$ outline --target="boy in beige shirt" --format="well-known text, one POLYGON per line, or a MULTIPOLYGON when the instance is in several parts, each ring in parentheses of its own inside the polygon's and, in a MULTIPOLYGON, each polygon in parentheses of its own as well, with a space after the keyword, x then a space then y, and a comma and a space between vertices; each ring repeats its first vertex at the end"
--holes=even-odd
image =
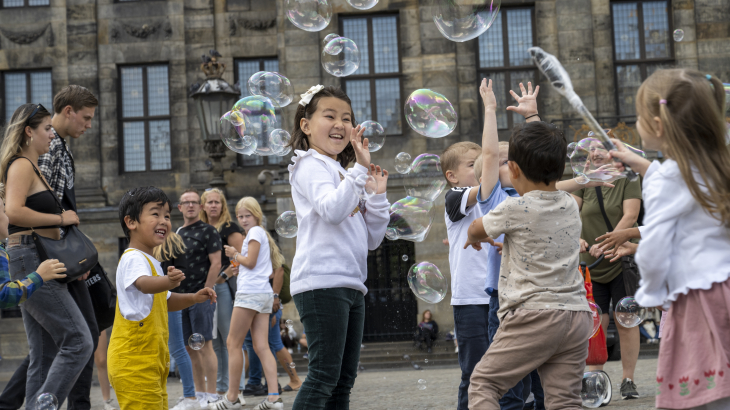
POLYGON ((588 341, 592 328, 592 318, 579 268, 579 243, 581 224, 578 206, 570 194, 557 190, 556 185, 563 173, 567 148, 562 132, 553 125, 542 122, 533 122, 516 129, 510 139, 508 165, 512 184, 521 197, 509 197, 488 214, 470 224, 466 246, 480 250, 482 241, 494 245, 493 239, 505 233, 499 282, 499 316, 502 323, 489 349, 472 373, 469 394, 469 409, 499 409, 499 400, 512 386, 537 367, 545 393, 545 406, 550 409, 581 409, 581 380, 588 352, 588 341))

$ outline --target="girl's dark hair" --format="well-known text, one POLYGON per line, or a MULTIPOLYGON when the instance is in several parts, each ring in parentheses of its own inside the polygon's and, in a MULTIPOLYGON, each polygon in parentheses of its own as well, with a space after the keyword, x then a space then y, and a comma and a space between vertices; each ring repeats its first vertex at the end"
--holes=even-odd
POLYGON ((119 219, 126 238, 130 238, 130 231, 125 222, 125 217, 128 216, 132 219, 138 222, 144 205, 148 203, 156 203, 162 205, 167 204, 168 209, 172 210, 172 204, 168 196, 161 189, 151 186, 134 188, 126 192, 120 201, 119 208, 119 219))
MULTIPOLYGON (((307 135, 300 128, 301 119, 305 118, 309 120, 316 111, 319 99, 326 97, 332 97, 340 99, 348 103, 352 111, 352 104, 350 99, 345 92, 339 88, 328 86, 323 89, 313 96, 309 104, 305 106, 298 105, 295 117, 294 129, 291 135, 290 147, 295 150, 300 150, 307 151, 310 147, 307 135)), ((337 160, 343 167, 347 167, 348 164, 355 160, 355 154, 352 146, 349 142, 344 150, 337 155, 337 160)), ((357 124, 354 112, 351 112, 352 124, 354 128, 357 124)), ((349 136, 344 137, 349 139, 349 136)))

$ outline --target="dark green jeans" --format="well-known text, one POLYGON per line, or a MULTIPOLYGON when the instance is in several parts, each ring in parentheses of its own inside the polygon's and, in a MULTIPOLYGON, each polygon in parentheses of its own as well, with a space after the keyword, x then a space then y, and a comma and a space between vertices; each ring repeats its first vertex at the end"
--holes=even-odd
POLYGON ((309 364, 307 376, 293 404, 293 410, 348 410, 351 390, 354 384, 357 373, 363 332, 365 312, 364 296, 360 291, 346 288, 320 289, 297 294, 293 297, 306 333, 309 352, 309 364))

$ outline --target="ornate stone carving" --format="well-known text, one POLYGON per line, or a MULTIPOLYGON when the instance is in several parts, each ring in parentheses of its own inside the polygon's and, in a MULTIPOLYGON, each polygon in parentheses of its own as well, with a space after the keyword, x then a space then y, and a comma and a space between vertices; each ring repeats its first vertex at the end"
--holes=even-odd
POLYGON ((276 17, 268 20, 255 19, 257 20, 240 18, 236 19, 231 19, 229 23, 229 29, 230 35, 235 35, 239 27, 246 30, 263 31, 276 26, 276 17))
MULTIPOLYGON (((145 40, 151 37, 163 37, 167 39, 171 37, 173 32, 170 22, 158 22, 146 24, 139 26, 135 26, 122 23, 118 26, 128 35, 140 39, 145 40)), ((111 31, 111 38, 117 40, 121 34, 118 28, 113 28, 111 31)))
POLYGON ((15 44, 24 45, 32 43, 37 40, 47 32, 49 33, 48 41, 48 46, 53 47, 54 45, 55 39, 50 22, 46 26, 41 29, 34 31, 17 32, 0 28, 0 33, 6 38, 15 44))
POLYGON ((227 147, 224 144, 220 139, 216 139, 212 140, 204 140, 204 150, 208 153, 210 157, 215 159, 224 157, 227 151, 227 147))

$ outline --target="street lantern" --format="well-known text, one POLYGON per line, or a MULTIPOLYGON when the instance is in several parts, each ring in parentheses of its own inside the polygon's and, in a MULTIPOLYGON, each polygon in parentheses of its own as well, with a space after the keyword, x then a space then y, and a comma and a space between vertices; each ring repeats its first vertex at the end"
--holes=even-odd
POLYGON ((190 96, 194 101, 205 149, 212 161, 212 166, 208 167, 213 174, 213 179, 209 182, 209 186, 224 190, 225 183, 221 161, 226 155, 227 148, 221 139, 221 128, 220 119, 222 115, 229 111, 240 97, 240 91, 223 80, 222 76, 226 68, 225 64, 217 61, 221 56, 216 50, 210 50, 210 56, 202 55, 201 71, 207 76, 202 84, 194 84, 190 89, 190 96))

